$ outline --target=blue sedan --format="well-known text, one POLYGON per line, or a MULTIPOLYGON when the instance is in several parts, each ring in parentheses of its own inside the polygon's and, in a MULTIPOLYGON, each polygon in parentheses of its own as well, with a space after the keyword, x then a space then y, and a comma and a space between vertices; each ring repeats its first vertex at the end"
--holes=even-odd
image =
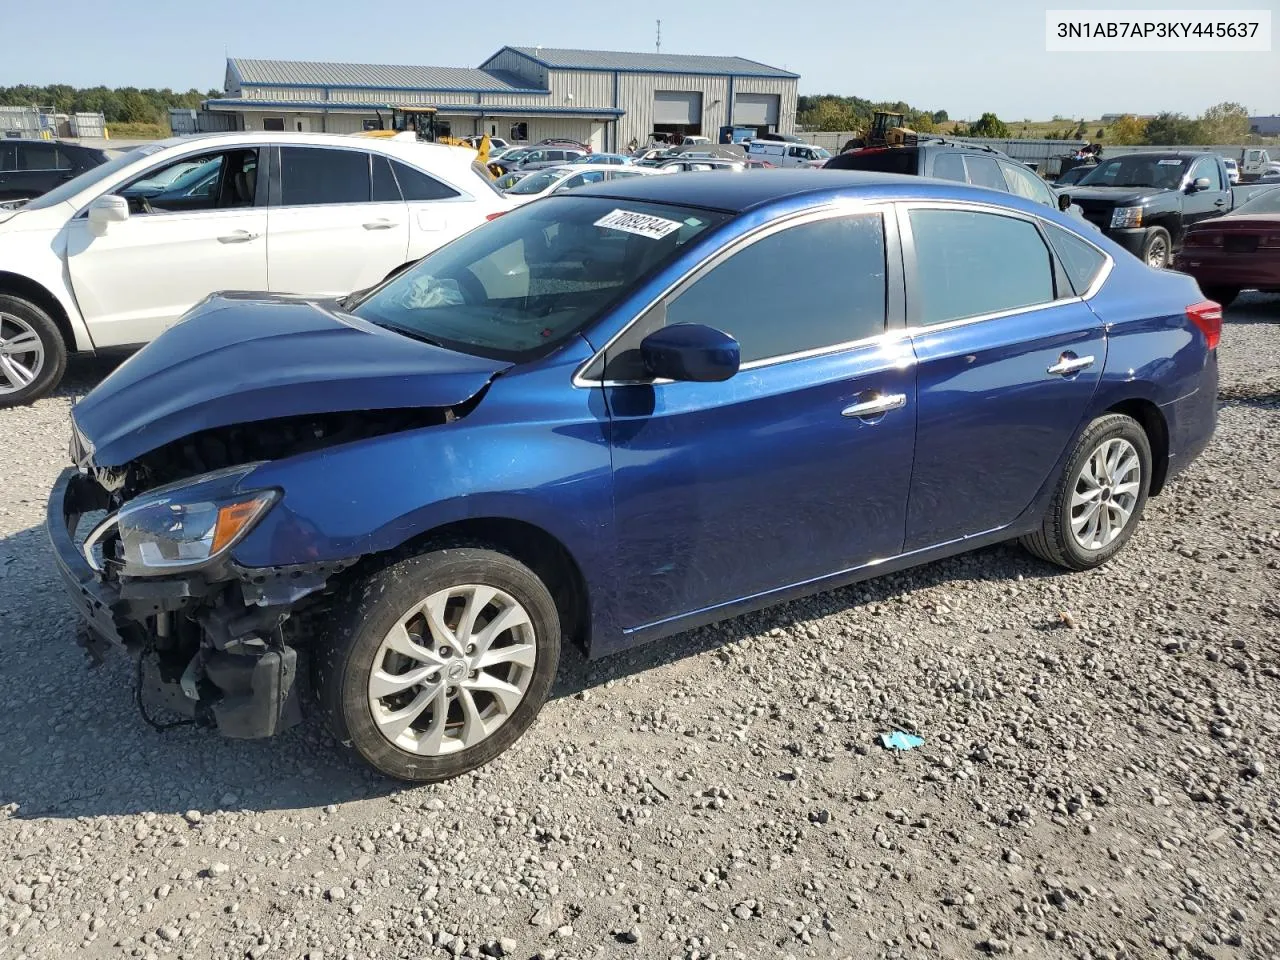
POLYGON ((300 720, 306 687, 337 740, 392 777, 429 781, 452 777, 495 758, 530 726, 549 693, 564 642, 580 643, 593 658, 777 602, 1015 538, 1041 559, 1075 571, 1106 564, 1131 538, 1145 505, 1208 444, 1214 431, 1221 310, 1186 276, 1155 270, 1045 205, 969 186, 874 173, 780 171, 760 177, 661 176, 609 182, 519 208, 458 239, 376 288, 336 301, 237 293, 212 297, 106 379, 73 409, 73 460, 50 499, 48 528, 70 595, 92 627, 90 650, 134 649, 162 702, 235 737, 266 737, 300 720), (84 532, 79 517, 100 509, 106 519, 84 532))

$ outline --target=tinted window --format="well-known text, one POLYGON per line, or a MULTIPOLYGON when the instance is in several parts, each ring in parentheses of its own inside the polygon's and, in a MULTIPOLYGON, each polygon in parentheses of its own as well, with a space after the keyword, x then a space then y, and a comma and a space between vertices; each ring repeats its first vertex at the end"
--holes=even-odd
POLYGON ((403 163, 393 160, 391 162, 404 199, 410 201, 425 201, 445 199, 459 196, 459 192, 428 175, 403 163))
POLYGON ((911 292, 917 302, 918 322, 924 326, 1053 301, 1054 289, 1049 252, 1035 226, 1027 221, 999 215, 952 210, 915 209, 909 212, 917 263, 917 288, 911 292))
POLYGON ((940 153, 934 157, 932 176, 939 178, 962 182, 966 182, 966 176, 963 159, 958 153, 940 153))
POLYGON ((883 149, 863 150, 840 154, 827 161, 823 166, 827 169, 848 169, 914 175, 918 172, 918 149, 885 148, 883 149))
POLYGON ((372 196, 374 202, 398 202, 403 199, 390 165, 390 161, 385 157, 377 155, 372 155, 372 196))
POLYGON ((356 316, 455 348, 497 358, 518 360, 543 354, 570 337, 630 293, 647 277, 683 252, 696 237, 726 221, 725 214, 680 207, 581 196, 572 194, 526 205, 444 246, 372 293, 353 310, 356 316), (648 232, 626 221, 626 214, 637 214, 651 226, 648 232))
POLYGON ((257 200, 257 151, 250 149, 186 157, 147 172, 112 191, 127 200, 133 215, 148 215, 253 206, 257 200))
POLYGON ((835 345, 879 334, 884 331, 886 283, 883 226, 879 213, 806 223, 774 233, 748 246, 710 270, 667 305, 667 324, 702 323, 721 329, 739 341, 743 363, 835 345))
POLYGON ((1045 223, 1044 227, 1073 288, 1077 295, 1083 295, 1093 283, 1106 261, 1105 255, 1095 247, 1069 231, 1050 223, 1045 223))
POLYGON ((11 171, 16 169, 16 144, 0 142, 0 171, 11 171))
POLYGON ((1177 189, 1186 170, 1187 161, 1181 158, 1148 154, 1133 154, 1119 157, 1100 163, 1079 182, 1083 185, 1114 186, 1147 186, 1168 189, 1177 189))
POLYGON ((70 164, 60 160, 56 146, 25 142, 18 142, 17 147, 17 170, 41 170, 70 169, 70 164))
POLYGON ((369 154, 355 150, 343 150, 285 146, 280 148, 281 164, 281 203, 285 206, 361 203, 368 202, 371 195, 370 168, 369 154))
POLYGON ((1206 157, 1196 161, 1189 176, 1190 181, 1200 178, 1207 178, 1210 182, 1209 189, 1218 190, 1225 189, 1221 182, 1218 165, 1214 159, 1206 157))
POLYGON ((283 131, 285 128, 283 118, 276 118, 268 117, 263 119, 263 131, 283 131))
POLYGON ((1007 186, 994 159, 987 157, 965 156, 964 160, 967 169, 969 182, 975 185, 999 190, 1007 193, 1007 186))
POLYGON ((999 166, 1002 171, 1009 191, 1014 194, 1056 208, 1056 202, 1051 192, 1041 179, 1029 170, 1016 164, 1000 162, 999 166))

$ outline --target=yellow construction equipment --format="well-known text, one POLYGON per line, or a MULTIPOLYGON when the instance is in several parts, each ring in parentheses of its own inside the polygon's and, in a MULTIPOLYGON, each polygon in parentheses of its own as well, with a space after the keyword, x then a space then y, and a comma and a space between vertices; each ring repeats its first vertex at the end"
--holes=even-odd
MULTIPOLYGON (((364 136, 386 138, 411 135, 418 141, 443 144, 477 149, 479 163, 487 168, 490 145, 488 135, 482 138, 479 148, 473 148, 464 140, 439 133, 438 115, 437 108, 429 106, 407 106, 397 107, 388 105, 386 109, 390 112, 390 128, 365 131, 364 136)), ((381 125, 383 115, 379 112, 378 117, 381 125)))

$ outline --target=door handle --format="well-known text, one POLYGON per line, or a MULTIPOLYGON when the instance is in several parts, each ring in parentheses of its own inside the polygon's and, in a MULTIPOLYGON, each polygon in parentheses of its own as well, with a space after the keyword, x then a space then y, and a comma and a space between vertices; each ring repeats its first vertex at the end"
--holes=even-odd
POLYGON ((219 243, 227 244, 247 242, 258 238, 261 234, 242 230, 237 230, 230 234, 217 237, 219 243))
POLYGON ((906 394, 882 394, 874 398, 856 403, 847 407, 842 410, 842 416, 853 418, 868 418, 878 416, 887 412, 904 407, 906 403, 906 394))
POLYGON ((365 230, 383 230, 392 228, 397 225, 389 220, 382 219, 374 221, 368 222, 361 224, 365 230))
POLYGON ((1219 207, 1227 205, 1227 200, 1224 198, 1220 198, 1214 202, 1214 205, 1219 207))
POLYGON ((1055 375, 1068 376, 1081 372, 1094 364, 1095 360, 1094 356, 1079 357, 1063 354, 1056 363, 1048 367, 1046 373, 1055 375))

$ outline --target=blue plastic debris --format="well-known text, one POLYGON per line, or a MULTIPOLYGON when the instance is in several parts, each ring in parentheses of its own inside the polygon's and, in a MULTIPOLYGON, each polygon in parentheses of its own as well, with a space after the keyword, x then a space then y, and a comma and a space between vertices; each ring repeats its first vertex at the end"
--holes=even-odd
POLYGON ((879 735, 883 747, 894 750, 907 751, 924 745, 924 740, 920 737, 900 731, 895 731, 891 733, 883 733, 879 735))

